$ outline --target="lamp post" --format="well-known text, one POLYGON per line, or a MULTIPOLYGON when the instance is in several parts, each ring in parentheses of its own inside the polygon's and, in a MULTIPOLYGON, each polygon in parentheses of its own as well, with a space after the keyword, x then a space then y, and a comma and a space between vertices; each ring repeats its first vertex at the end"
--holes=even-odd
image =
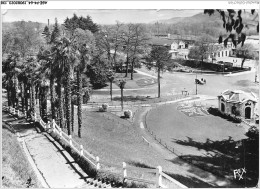
POLYGON ((123 90, 125 86, 126 82, 125 80, 119 80, 119 86, 121 90, 121 106, 123 112, 123 90))
POLYGON ((195 82, 196 88, 196 96, 197 94, 197 70, 196 73, 196 78, 195 82))
MULTIPOLYGON (((195 72, 196 70, 196 77, 195 81, 196 91, 196 96, 197 94, 197 83, 198 85, 197 80, 197 72, 198 70, 196 68, 195 72)), ((199 64, 198 66, 199 62, 196 61, 196 66, 198 69, 199 64)))

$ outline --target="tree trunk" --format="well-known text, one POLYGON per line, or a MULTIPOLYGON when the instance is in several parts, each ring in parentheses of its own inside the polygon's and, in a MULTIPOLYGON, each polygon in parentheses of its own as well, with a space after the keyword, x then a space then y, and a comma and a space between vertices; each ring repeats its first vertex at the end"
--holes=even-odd
POLYGON ((21 102, 22 108, 22 112, 24 112, 25 106, 24 108, 25 104, 24 91, 25 90, 24 85, 24 83, 22 82, 20 83, 21 93, 21 102))
POLYGON ((28 111, 28 89, 29 91, 28 84, 26 83, 24 83, 24 87, 25 91, 24 89, 25 103, 25 111, 28 111))
POLYGON ((34 88, 34 83, 35 82, 31 81, 31 96, 32 94, 31 104, 32 112, 35 113, 36 112, 35 105, 35 88, 34 90, 35 86, 34 88))
POLYGON ((121 106, 123 112, 123 89, 121 89, 121 106))
POLYGON ((128 77, 128 72, 129 58, 127 54, 126 68, 126 72, 125 77, 128 77))
POLYGON ((78 100, 77 98, 78 104, 78 136, 81 137, 82 120, 82 100, 83 102, 82 93, 82 79, 81 72, 78 68, 77 74, 77 78, 78 90, 77 96, 78 100))
POLYGON ((35 95, 36 105, 38 104, 39 94, 40 96, 39 92, 40 93, 39 89, 40 91, 40 86, 38 85, 36 85, 35 88, 35 95))
POLYGON ((70 77, 70 66, 68 62, 67 61, 66 59, 65 66, 66 64, 65 79, 65 101, 66 111, 65 109, 66 113, 66 119, 68 135, 72 134, 71 133, 71 94, 70 77))
POLYGON ((63 110, 63 95, 62 88, 63 86, 61 76, 58 76, 57 86, 58 90, 58 112, 59 116, 58 121, 60 125, 61 128, 64 128, 64 124, 63 113, 64 115, 63 110))
POLYGON ((47 102, 48 90, 47 86, 45 86, 41 89, 43 89, 42 92, 42 106, 41 104, 42 110, 42 117, 44 121, 47 121, 47 102))
POLYGON ((10 84, 10 80, 8 80, 7 89, 7 94, 8 106, 12 106, 11 95, 11 89, 10 84))
POLYGON ((201 67, 201 75, 202 73, 202 66, 203 62, 203 58, 202 56, 201 67))
POLYGON ((54 101, 55 97, 54 98, 55 92, 54 78, 53 75, 51 75, 50 80, 50 91, 51 105, 51 109, 52 119, 56 119, 55 109, 55 105, 54 101))
POLYGON ((131 80, 133 80, 133 76, 134 68, 134 64, 135 58, 133 58, 131 66, 132 71, 131 69, 131 80))
POLYGON ((32 82, 30 82, 30 105, 29 106, 31 110, 32 108, 32 82))
POLYGON ((13 88, 13 98, 14 108, 19 108, 18 100, 17 87, 18 89, 17 82, 16 77, 15 79, 14 77, 13 88))
POLYGON ((160 68, 158 68, 158 98, 160 98, 160 68))
POLYGON ((247 58, 243 58, 241 64, 241 68, 243 68, 244 63, 246 59, 247 58))
POLYGON ((12 80, 11 91, 11 99, 13 108, 16 108, 16 91, 15 84, 12 80))
POLYGON ((113 95, 112 83, 113 81, 111 79, 110 84, 110 90, 111 102, 113 99, 112 95, 113 95))
POLYGON ((74 107, 73 100, 71 97, 71 130, 73 134, 74 132, 74 107))
POLYGON ((42 113, 42 88, 40 88, 39 91, 39 108, 40 116, 42 117, 43 116, 42 113))

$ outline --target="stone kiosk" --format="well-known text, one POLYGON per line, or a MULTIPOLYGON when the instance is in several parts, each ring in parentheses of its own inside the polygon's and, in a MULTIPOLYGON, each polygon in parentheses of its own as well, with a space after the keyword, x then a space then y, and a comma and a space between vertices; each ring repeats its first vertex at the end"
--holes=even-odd
POLYGON ((225 90, 218 96, 219 106, 219 110, 223 113, 229 114, 232 115, 240 116, 245 119, 254 119, 255 117, 255 113, 258 113, 255 111, 257 100, 257 96, 253 93, 248 93, 241 90, 225 90))

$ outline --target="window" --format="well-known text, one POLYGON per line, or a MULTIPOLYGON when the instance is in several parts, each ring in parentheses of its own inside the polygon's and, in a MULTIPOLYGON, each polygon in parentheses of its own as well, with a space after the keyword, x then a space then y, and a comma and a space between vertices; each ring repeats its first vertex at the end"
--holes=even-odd
POLYGON ((228 56, 228 51, 224 51, 226 52, 226 56, 228 56))
POLYGON ((220 52, 218 52, 218 57, 220 57, 220 52))

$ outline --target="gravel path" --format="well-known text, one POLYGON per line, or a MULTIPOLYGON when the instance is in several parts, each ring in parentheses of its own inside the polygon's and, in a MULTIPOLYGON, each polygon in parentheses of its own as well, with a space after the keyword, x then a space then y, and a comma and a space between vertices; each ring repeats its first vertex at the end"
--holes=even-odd
MULTIPOLYGON (((11 125, 17 133, 18 139, 23 145, 22 145, 28 157, 28 154, 32 160, 33 167, 37 168, 36 172, 40 173, 41 179, 45 182, 44 186, 52 188, 71 188, 87 186, 85 179, 87 179, 88 175, 82 171, 80 167, 75 163, 73 158, 55 141, 51 138, 49 134, 45 133, 37 133, 35 127, 28 123, 25 123, 24 120, 8 122, 10 126, 11 125)), ((5 116, 5 119, 11 120, 11 116, 5 116)))

